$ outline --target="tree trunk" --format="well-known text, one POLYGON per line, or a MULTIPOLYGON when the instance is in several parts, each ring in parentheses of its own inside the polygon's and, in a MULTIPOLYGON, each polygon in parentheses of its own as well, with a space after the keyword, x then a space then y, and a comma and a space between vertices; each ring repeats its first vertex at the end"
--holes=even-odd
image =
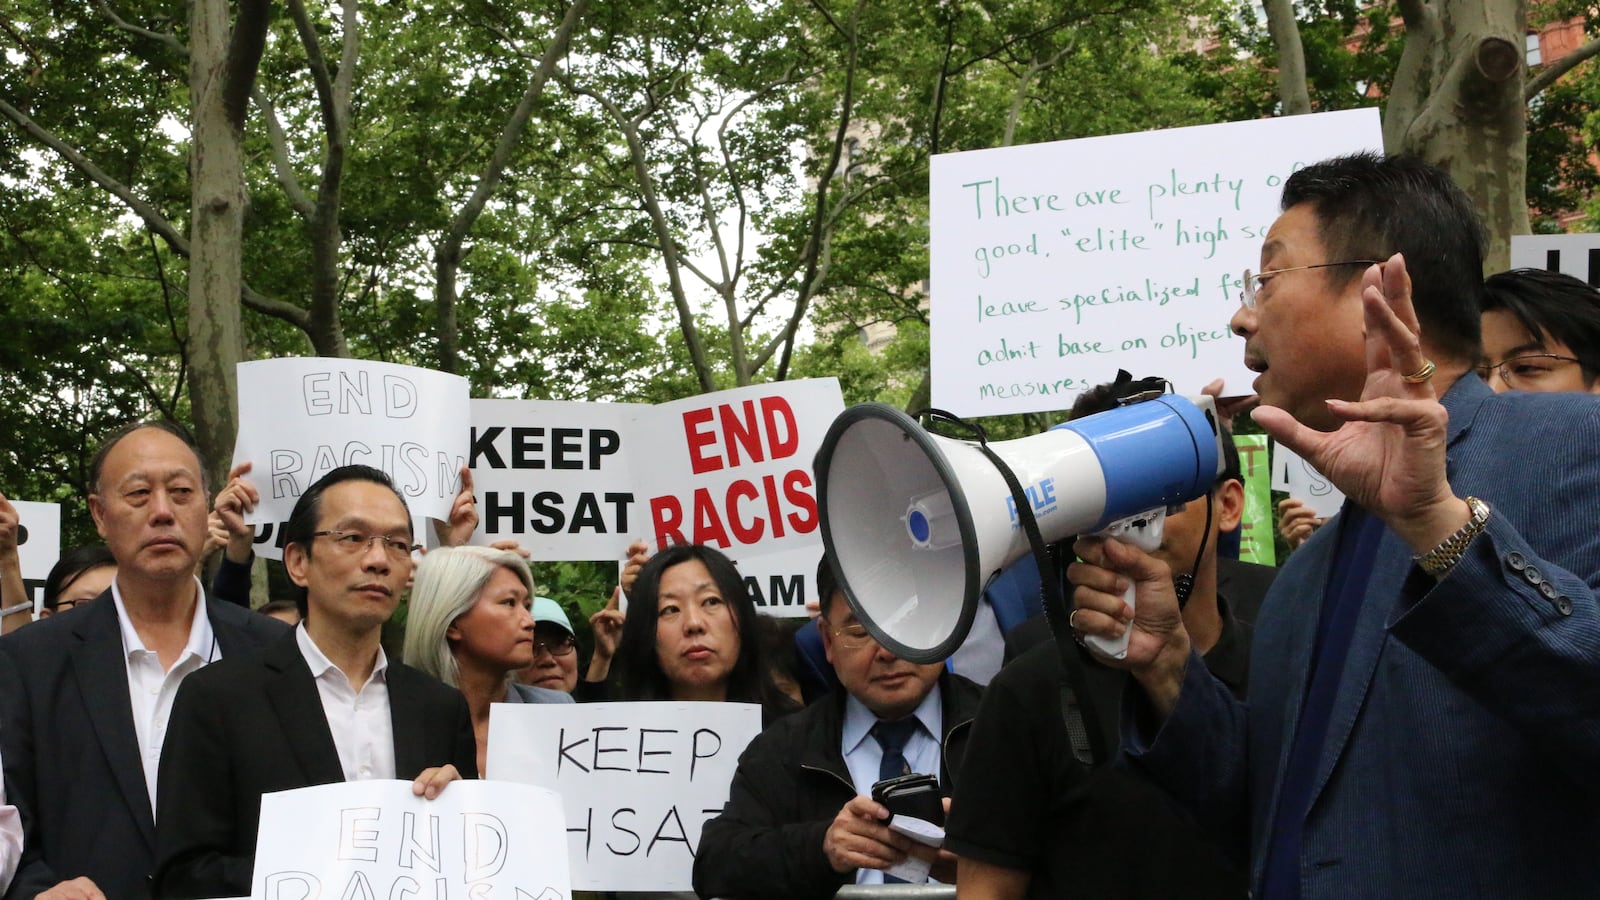
POLYGON ((1267 22, 1268 31, 1278 55, 1277 80, 1282 115, 1297 115, 1311 112, 1304 53, 1292 0, 1264 0, 1263 7, 1267 22))
POLYGON ((230 4, 225 0, 191 0, 190 82, 193 123, 191 147, 191 218, 189 282, 188 353, 192 409, 197 443, 209 464, 212 481, 219 485, 228 468, 237 427, 236 366, 241 357, 242 227, 248 203, 244 179, 242 148, 244 117, 266 34, 267 0, 240 0, 237 29, 230 27, 230 4))
POLYGON ((1399 150, 1418 156, 1448 171, 1474 202, 1488 230, 1490 243, 1485 258, 1486 272, 1500 271, 1508 267, 1510 235, 1530 233, 1526 196, 1526 110, 1524 100, 1523 40, 1525 9, 1519 0, 1441 0, 1439 7, 1441 44, 1450 62, 1415 119, 1406 126, 1399 150))

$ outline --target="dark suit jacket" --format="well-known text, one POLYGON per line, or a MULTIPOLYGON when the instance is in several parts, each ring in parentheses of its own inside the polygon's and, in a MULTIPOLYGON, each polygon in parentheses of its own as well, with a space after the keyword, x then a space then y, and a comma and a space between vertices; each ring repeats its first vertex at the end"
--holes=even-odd
MULTIPOLYGON (((312 674, 291 632, 258 654, 226 659, 185 679, 175 701, 160 769, 155 896, 199 898, 249 896, 262 793, 344 781, 342 767, 312 674)), ((476 742, 466 701, 458 691, 410 667, 390 661, 385 676, 389 696, 397 777, 410 781, 427 768, 453 763, 465 778, 476 778, 476 742)))
MULTIPOLYGON (((1600 399, 1583 394, 1495 394, 1468 373, 1441 400, 1449 415, 1446 465, 1452 490, 1484 499, 1493 509, 1487 527, 1442 581, 1421 574, 1404 543, 1387 529, 1379 544, 1336 693, 1296 861, 1304 900, 1362 897, 1449 898, 1595 898, 1600 892, 1600 578, 1600 488, 1595 453, 1600 444, 1600 399)), ((1124 749, 1217 835, 1249 853, 1258 891, 1268 842, 1282 815, 1277 800, 1312 666, 1320 612, 1342 524, 1336 517, 1289 558, 1262 607, 1252 646, 1248 704, 1240 704, 1191 656, 1177 706, 1154 735, 1149 720, 1124 716, 1124 749)))
MULTIPOLYGON (((18 630, 0 641, 0 741, 8 799, 22 811, 26 843, 20 869, 6 898, 31 898, 62 880, 88 876, 112 899, 148 897, 147 880, 155 859, 155 832, 130 704, 125 654, 114 603, 108 591, 90 603, 18 630)), ((281 622, 229 604, 209 602, 205 605, 220 653, 225 659, 246 654, 287 630, 281 622)))

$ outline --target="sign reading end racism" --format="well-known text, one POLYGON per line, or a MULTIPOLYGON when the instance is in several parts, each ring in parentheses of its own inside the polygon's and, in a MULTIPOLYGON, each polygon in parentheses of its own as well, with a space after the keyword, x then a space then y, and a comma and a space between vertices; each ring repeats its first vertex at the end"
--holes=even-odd
POLYGON ((460 484, 460 469, 467 464, 468 383, 461 377, 418 368, 370 361, 324 358, 288 358, 241 363, 237 368, 240 426, 232 463, 252 462, 251 478, 260 493, 260 502, 248 520, 253 524, 285 522, 301 494, 320 477, 341 466, 360 463, 386 471, 415 516, 446 520, 460 484))
POLYGON ((571 891, 564 841, 564 816, 560 799, 547 790, 525 785, 460 781, 452 783, 432 802, 413 795, 409 781, 375 781, 340 783, 267 794, 263 797, 251 900, 381 900, 385 898, 472 898, 476 900, 567 900, 571 891))

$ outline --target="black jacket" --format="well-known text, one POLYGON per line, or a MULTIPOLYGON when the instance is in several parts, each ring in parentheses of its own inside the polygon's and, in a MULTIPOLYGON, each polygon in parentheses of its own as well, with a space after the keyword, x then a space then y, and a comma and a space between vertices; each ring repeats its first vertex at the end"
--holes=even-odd
MULTIPOLYGON (((63 880, 90 877, 108 898, 134 900, 148 896, 147 878, 155 862, 155 828, 132 712, 121 628, 109 589, 90 603, 18 630, 0 642, 0 733, 8 798, 20 810, 25 830, 25 852, 7 898, 27 900, 63 880)), ((209 600, 205 607, 221 657, 229 660, 249 653, 290 630, 283 623, 230 604, 209 600)))
MULTIPOLYGON (((779 720, 762 732, 742 754, 723 813, 703 826, 693 871, 693 886, 700 897, 829 898, 854 875, 834 872, 823 850, 824 837, 835 816, 856 793, 841 750, 845 695, 837 691, 797 713, 779 720)), ((940 677, 942 723, 941 791, 948 797, 965 751, 967 736, 981 697, 981 687, 948 671, 940 677)))
MULTIPOLYGON (((314 678, 292 632, 256 654, 229 657, 186 678, 175 699, 160 768, 155 897, 243 897, 250 894, 261 796, 269 792, 344 781, 344 773, 314 678)), ((391 660, 386 673, 397 777, 408 781, 430 767, 453 763, 464 778, 476 778, 476 742, 467 705, 460 692, 417 670, 391 660)))

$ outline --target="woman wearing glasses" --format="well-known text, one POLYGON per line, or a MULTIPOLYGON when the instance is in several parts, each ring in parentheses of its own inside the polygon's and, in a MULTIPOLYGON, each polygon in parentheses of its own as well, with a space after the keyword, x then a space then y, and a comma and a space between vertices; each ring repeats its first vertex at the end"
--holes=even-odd
POLYGON ((533 660, 530 665, 518 671, 515 676, 520 683, 574 695, 575 700, 587 699, 574 694, 578 684, 578 655, 574 632, 567 615, 558 602, 548 597, 534 597, 531 609, 535 632, 533 660))
POLYGON ((476 738, 479 772, 485 771, 490 705, 499 702, 570 703, 572 697, 561 691, 514 683, 511 674, 530 665, 535 655, 536 629, 532 614, 533 580, 526 563, 515 552, 475 546, 438 548, 426 554, 417 566, 410 601, 404 652, 405 662, 459 689, 468 702, 476 738))
POLYGON ((761 703, 765 724, 799 707, 775 685, 765 660, 754 607, 743 578, 731 560, 717 550, 703 545, 675 545, 655 555, 643 566, 634 585, 616 656, 624 700, 695 700, 761 703))

